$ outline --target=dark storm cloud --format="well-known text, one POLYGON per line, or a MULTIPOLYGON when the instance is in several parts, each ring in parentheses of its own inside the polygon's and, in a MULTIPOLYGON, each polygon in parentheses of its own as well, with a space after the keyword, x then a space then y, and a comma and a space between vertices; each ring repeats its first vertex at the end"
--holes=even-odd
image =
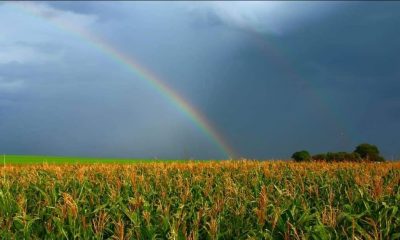
POLYGON ((74 12, 80 14, 85 14, 94 15, 98 16, 101 21, 106 21, 112 18, 117 16, 120 12, 118 7, 114 4, 110 2, 104 1, 93 2, 89 1, 60 1, 56 2, 54 1, 50 1, 45 3, 49 4, 48 5, 56 9, 74 12))
POLYGON ((284 36, 273 36, 267 33, 261 33, 265 41, 274 51, 278 51, 278 57, 272 52, 263 52, 258 40, 249 38, 230 60, 231 67, 221 68, 232 70, 220 73, 232 84, 226 84, 225 95, 226 101, 217 108, 232 112, 231 119, 237 114, 248 120, 231 122, 232 127, 225 128, 240 129, 230 138, 237 139, 241 137, 246 144, 242 145, 244 154, 250 156, 255 152, 265 152, 270 155, 283 156, 288 154, 287 149, 309 149, 315 152, 319 151, 352 150, 355 144, 366 141, 378 144, 386 155, 396 155, 393 145, 399 133, 398 120, 393 113, 398 110, 399 68, 400 58, 398 54, 400 35, 397 30, 399 23, 399 3, 385 4, 357 4, 351 3, 345 5, 325 19, 295 30, 284 36), (259 136, 258 145, 252 144, 255 136, 259 136))
MULTIPOLYGON (((288 158, 293 151, 305 148, 313 152, 351 150, 357 144, 364 141, 377 144, 387 157, 399 157, 400 142, 398 138, 400 102, 399 45, 400 3, 272 2, 176 2, 172 3, 152 2, 48 2, 36 4, 39 11, 53 14, 53 18, 69 21, 88 29, 159 76, 208 117, 238 152, 240 156, 256 158, 288 158)), ((0 37, 0 46, 6 46, 0 56, 0 150, 10 153, 173 158, 218 158, 222 155, 196 126, 148 84, 88 41, 53 24, 0 6, 0 13, 6 22, 16 22, 13 28, 4 28, 4 37, 0 37)))

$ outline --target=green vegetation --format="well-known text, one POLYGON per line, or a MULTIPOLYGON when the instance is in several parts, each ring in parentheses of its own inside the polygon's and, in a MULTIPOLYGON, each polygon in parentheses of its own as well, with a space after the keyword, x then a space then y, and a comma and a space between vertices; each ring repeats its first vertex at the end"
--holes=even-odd
POLYGON ((0 239, 400 239, 400 163, 375 164, 371 163, 337 163, 333 164, 319 163, 267 162, 245 161, 226 161, 228 162, 119 164, 13 165, 2 167, 0 182, 0 239))
POLYGON ((362 157, 360 158, 366 159, 370 161, 380 162, 385 161, 385 159, 379 155, 379 151, 377 147, 377 146, 365 143, 364 143, 357 146, 354 152, 359 154, 362 157))
POLYGON ((313 155, 312 158, 314 161, 318 161, 335 162, 351 161, 354 162, 360 162, 363 160, 359 154, 357 153, 338 152, 332 153, 334 152, 329 152, 327 153, 313 155))
POLYGON ((345 162, 343 161, 352 162, 383 162, 386 160, 381 156, 379 155, 379 151, 377 146, 369 144, 364 143, 357 146, 355 150, 351 153, 345 152, 331 152, 316 154, 311 157, 309 153, 304 150, 299 152, 295 152, 292 156, 292 160, 293 159, 298 162, 305 161, 313 161, 336 162, 345 162))
POLYGON ((300 151, 293 153, 292 158, 296 161, 298 162, 303 161, 307 161, 311 160, 311 157, 308 151, 302 150, 304 151, 300 151))
MULTIPOLYGON (((77 157, 51 156, 28 155, 5 155, 5 164, 42 164, 46 163, 51 164, 81 164, 104 163, 115 163, 122 164, 120 163, 127 164, 135 163, 158 162, 179 162, 185 160, 176 160, 170 159, 172 160, 144 159, 135 159, 113 158, 99 158, 77 157)), ((1 162, 3 165, 3 155, 1 155, 1 162)))

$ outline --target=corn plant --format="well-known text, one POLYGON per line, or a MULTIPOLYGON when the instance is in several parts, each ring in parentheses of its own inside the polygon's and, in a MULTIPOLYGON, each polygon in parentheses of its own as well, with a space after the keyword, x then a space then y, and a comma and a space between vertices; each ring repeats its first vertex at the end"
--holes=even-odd
POLYGON ((324 163, 265 162, 245 161, 166 163, 46 165, 3 165, 0 187, 0 239, 6 239, 400 239, 400 163, 343 163, 328 164, 324 163))

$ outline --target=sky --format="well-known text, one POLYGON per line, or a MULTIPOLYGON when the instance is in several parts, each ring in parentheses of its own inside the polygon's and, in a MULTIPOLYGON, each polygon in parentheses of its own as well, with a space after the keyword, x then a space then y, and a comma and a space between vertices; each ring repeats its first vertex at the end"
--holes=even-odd
POLYGON ((229 155, 218 145, 222 142, 234 150, 234 156, 255 159, 288 159, 293 152, 305 149, 313 154, 330 151, 353 151, 356 145, 366 142, 377 145, 386 159, 400 159, 400 79, 400 2, 325 2, 276 1, 266 2, 180 2, 55 2, 0 2, 0 153, 15 154, 65 155, 95 157, 225 159, 229 155), (200 126, 196 119, 185 111, 163 91, 98 45, 98 40, 132 60, 171 89, 212 125, 212 132, 221 137, 218 141, 200 126))

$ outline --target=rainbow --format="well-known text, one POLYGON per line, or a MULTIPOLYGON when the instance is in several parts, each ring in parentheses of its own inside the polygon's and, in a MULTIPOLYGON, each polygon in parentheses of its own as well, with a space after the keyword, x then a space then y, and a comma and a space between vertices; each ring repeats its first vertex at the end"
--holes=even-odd
POLYGON ((235 152, 233 149, 216 129, 203 114, 202 114, 185 99, 153 73, 141 65, 130 56, 124 53, 103 39, 90 32, 89 30, 62 20, 62 19, 50 17, 47 13, 42 11, 34 4, 27 2, 21 3, 13 2, 13 5, 18 7, 31 15, 36 16, 49 21, 58 27, 70 33, 74 34, 94 47, 118 63, 126 67, 132 73, 149 84, 161 95, 170 101, 178 110, 186 115, 219 149, 223 153, 225 157, 230 158, 235 156, 235 152))
POLYGON ((248 34, 253 37, 253 38, 259 46, 260 49, 265 56, 272 56, 275 64, 283 69, 287 76, 300 82, 306 83, 305 87, 309 88, 311 96, 316 100, 315 102, 320 109, 333 121, 333 125, 332 125, 339 134, 339 137, 344 147, 351 147, 354 145, 354 141, 352 140, 348 130, 342 122, 341 118, 339 113, 334 112, 323 95, 316 91, 316 87, 313 87, 312 82, 301 76, 291 65, 286 59, 285 55, 283 50, 279 48, 276 44, 272 45, 272 42, 268 41, 267 40, 264 35, 257 30, 251 27, 244 27, 241 29, 248 34))

